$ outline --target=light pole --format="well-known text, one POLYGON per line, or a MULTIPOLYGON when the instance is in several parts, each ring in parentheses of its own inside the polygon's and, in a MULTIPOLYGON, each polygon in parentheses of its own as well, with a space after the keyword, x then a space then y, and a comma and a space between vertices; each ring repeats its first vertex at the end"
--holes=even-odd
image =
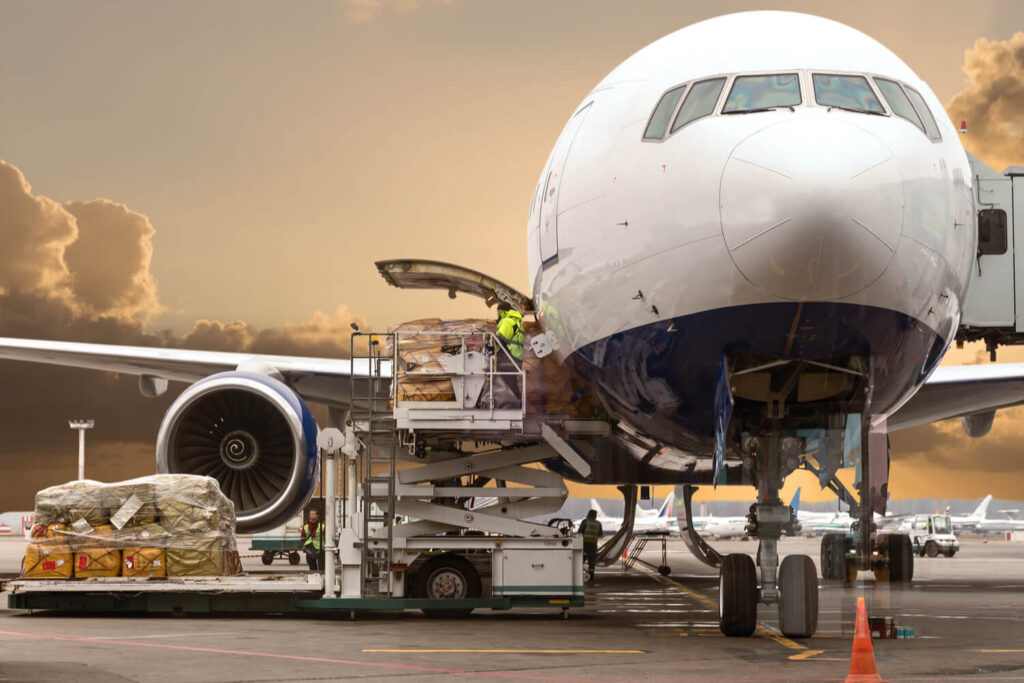
POLYGON ((79 431, 79 448, 78 471, 78 480, 84 480, 85 456, 85 431, 94 427, 94 420, 69 420, 69 428, 79 431))

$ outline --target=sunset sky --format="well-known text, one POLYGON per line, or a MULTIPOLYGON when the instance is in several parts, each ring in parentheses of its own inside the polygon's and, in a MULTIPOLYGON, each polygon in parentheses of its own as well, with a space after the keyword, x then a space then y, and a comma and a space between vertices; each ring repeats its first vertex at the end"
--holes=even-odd
MULTIPOLYGON (((771 7, 822 14, 869 33, 902 57, 970 129, 964 143, 997 169, 1024 161, 1024 38, 1024 2, 691 3, 687 2, 336 0, 332 2, 0 2, 0 335, 332 355, 347 347, 348 324, 353 318, 376 328, 415 318, 491 315, 478 300, 391 289, 375 273, 376 258, 420 257, 460 262, 528 291, 524 245, 527 208, 541 167, 568 116, 593 85, 630 54, 671 31, 721 13, 771 7)), ((0 510, 30 506, 34 489, 74 477, 75 436, 65 427, 68 416, 95 416, 93 477, 112 479, 152 472, 152 439, 171 397, 143 401, 131 380, 93 373, 0 363, 0 510)), ((894 435, 893 491, 896 497, 1024 497, 1020 453, 1024 411, 1001 412, 988 439, 968 441, 955 421, 894 435)), ((946 362, 976 362, 977 348, 968 348, 946 362)), ((1024 360, 1024 352, 1007 351, 999 361, 1024 360)), ((746 488, 724 494, 748 497, 746 488)))

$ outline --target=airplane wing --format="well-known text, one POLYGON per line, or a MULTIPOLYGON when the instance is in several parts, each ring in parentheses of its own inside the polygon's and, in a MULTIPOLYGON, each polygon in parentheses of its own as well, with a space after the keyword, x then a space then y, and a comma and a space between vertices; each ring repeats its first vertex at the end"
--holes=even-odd
MULTIPOLYGON (((0 360, 6 359, 105 371, 151 378, 190 383, 220 372, 240 370, 277 373, 304 398, 316 402, 343 407, 350 404, 353 376, 357 382, 366 381, 371 367, 366 359, 357 360, 284 356, 95 344, 7 338, 0 338, 0 360)), ((382 361, 381 376, 390 377, 390 362, 382 361)))
POLYGON ((937 368, 918 392, 904 405, 888 419, 887 425, 890 432, 946 419, 990 411, 1024 404, 1024 363, 986 365, 946 366, 937 368))

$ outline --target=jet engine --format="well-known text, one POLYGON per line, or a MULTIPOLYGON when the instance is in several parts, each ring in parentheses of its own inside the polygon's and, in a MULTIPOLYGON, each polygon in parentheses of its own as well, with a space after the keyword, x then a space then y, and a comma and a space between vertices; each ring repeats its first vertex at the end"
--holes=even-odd
POLYGON ((978 413, 962 417, 962 426, 963 430, 969 437, 976 438, 981 438, 988 434, 992 426, 995 414, 995 411, 978 413))
POLYGON ((157 468, 160 473, 181 473, 211 476, 218 480, 222 492, 234 502, 238 533, 260 532, 283 524, 309 502, 319 480, 319 456, 316 445, 317 425, 307 406, 294 391, 277 379, 256 373, 226 372, 205 378, 186 389, 170 407, 161 424, 157 440, 157 468))

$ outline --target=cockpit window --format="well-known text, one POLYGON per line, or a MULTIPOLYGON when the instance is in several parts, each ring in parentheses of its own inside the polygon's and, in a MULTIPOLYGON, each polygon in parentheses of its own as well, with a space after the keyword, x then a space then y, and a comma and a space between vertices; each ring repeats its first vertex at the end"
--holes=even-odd
POLYGON ((671 119, 671 117, 681 96, 685 89, 685 86, 680 86, 665 93, 654 110, 644 134, 644 139, 649 140, 660 140, 664 135, 671 119))
POLYGON ((930 139, 937 140, 942 139, 936 122, 920 93, 906 85, 906 92, 924 123, 926 133, 930 139))
POLYGON ((816 102, 820 105, 828 107, 835 107, 855 111, 884 114, 884 109, 865 77, 850 75, 814 74, 812 78, 816 102))
POLYGON ((741 76, 736 78, 722 111, 723 114, 747 113, 768 110, 781 107, 792 107, 801 104, 802 100, 800 92, 799 79, 796 73, 767 75, 741 76))
POLYGON ((673 133, 690 122, 709 115, 713 113, 726 80, 725 78, 717 78, 695 83, 690 89, 679 110, 671 129, 673 133))
POLYGON ((898 82, 879 78, 875 78, 875 82, 884 97, 888 103, 893 113, 909 121, 924 132, 924 127, 913 106, 898 82))

